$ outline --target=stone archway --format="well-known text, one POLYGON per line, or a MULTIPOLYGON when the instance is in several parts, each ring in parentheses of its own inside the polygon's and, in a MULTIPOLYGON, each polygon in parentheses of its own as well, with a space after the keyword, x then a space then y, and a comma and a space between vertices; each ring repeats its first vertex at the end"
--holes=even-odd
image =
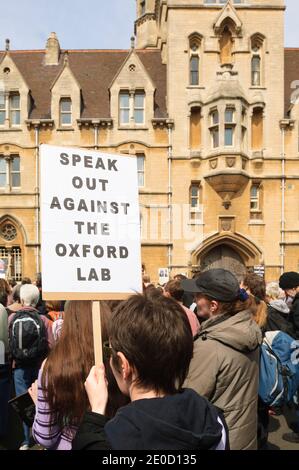
POLYGON ((6 277, 18 281, 22 280, 23 270, 24 240, 23 227, 14 217, 8 216, 4 216, 0 218, 0 258, 3 259, 7 266, 6 277))
POLYGON ((246 267, 244 262, 238 252, 231 247, 225 244, 221 244, 213 248, 200 258, 199 262, 200 266, 200 271, 205 271, 209 269, 223 268, 228 270, 235 274, 240 281, 246 272, 246 267))
POLYGON ((241 280, 244 274, 247 270, 255 265, 260 265, 263 261, 263 254, 259 247, 251 240, 239 233, 220 233, 219 232, 208 237, 192 252, 191 263, 193 267, 193 271, 201 271, 214 268, 223 268, 232 271, 241 280))

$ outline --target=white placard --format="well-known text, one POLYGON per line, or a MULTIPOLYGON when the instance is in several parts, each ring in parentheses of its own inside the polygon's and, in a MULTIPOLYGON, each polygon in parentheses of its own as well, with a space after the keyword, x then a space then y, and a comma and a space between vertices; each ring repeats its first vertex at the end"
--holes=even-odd
POLYGON ((137 163, 135 157, 103 153, 75 148, 40 145, 41 172, 41 226, 43 293, 44 299, 88 299, 93 300, 109 298, 123 298, 135 292, 142 292, 140 226, 140 217, 137 175, 137 163))

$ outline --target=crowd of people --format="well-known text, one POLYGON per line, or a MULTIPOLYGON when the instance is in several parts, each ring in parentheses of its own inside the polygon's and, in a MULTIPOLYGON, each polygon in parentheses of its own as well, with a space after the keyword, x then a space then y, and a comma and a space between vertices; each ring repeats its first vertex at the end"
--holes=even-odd
MULTIPOLYGON (((17 445, 20 450, 28 450, 36 443, 48 450, 204 450, 246 450, 267 449, 269 416, 282 411, 264 402, 259 395, 260 357, 263 340, 268 332, 282 332, 299 341, 299 272, 285 272, 277 282, 266 283, 262 277, 253 273, 246 274, 240 283, 233 273, 223 269, 212 269, 196 275, 192 280, 180 273, 163 286, 152 284, 148 276, 144 276, 144 294, 134 294, 124 301, 101 301, 101 329, 103 348, 103 365, 94 367, 92 301, 43 301, 40 274, 33 284, 27 277, 19 284, 0 279, 0 340, 4 350, 3 359, 0 363, 0 439, 8 433, 8 402, 14 395, 30 394, 34 411, 31 425, 23 423, 24 440, 17 445)), ((295 417, 291 427, 292 431, 282 437, 287 441, 299 444, 299 420, 298 403, 295 399, 287 405, 293 408, 295 417)))

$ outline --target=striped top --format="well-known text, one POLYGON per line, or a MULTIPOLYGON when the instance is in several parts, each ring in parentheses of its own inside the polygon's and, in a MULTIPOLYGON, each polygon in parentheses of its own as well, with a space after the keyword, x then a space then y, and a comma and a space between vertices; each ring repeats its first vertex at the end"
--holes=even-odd
POLYGON ((47 401, 45 399, 45 395, 42 386, 42 369, 40 369, 38 377, 38 394, 36 408, 36 413, 32 431, 33 436, 36 442, 42 446, 50 450, 71 450, 72 446, 72 441, 77 431, 77 428, 71 427, 66 427, 62 428, 55 422, 55 418, 53 417, 47 401))

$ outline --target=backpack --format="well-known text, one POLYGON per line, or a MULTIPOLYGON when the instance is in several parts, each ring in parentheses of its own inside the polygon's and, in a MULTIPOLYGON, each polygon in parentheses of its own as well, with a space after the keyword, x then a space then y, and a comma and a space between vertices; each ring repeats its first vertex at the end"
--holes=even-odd
POLYGON ((47 333, 45 325, 42 319, 37 311, 32 309, 26 309, 17 311, 9 327, 9 348, 12 359, 16 361, 17 365, 26 366, 30 366, 40 360, 44 359, 47 355, 48 349, 47 333))
POLYGON ((280 406, 292 402, 299 386, 299 341, 295 340, 287 334, 281 331, 266 332, 261 348, 259 384, 259 395, 263 402, 269 406, 280 406))

